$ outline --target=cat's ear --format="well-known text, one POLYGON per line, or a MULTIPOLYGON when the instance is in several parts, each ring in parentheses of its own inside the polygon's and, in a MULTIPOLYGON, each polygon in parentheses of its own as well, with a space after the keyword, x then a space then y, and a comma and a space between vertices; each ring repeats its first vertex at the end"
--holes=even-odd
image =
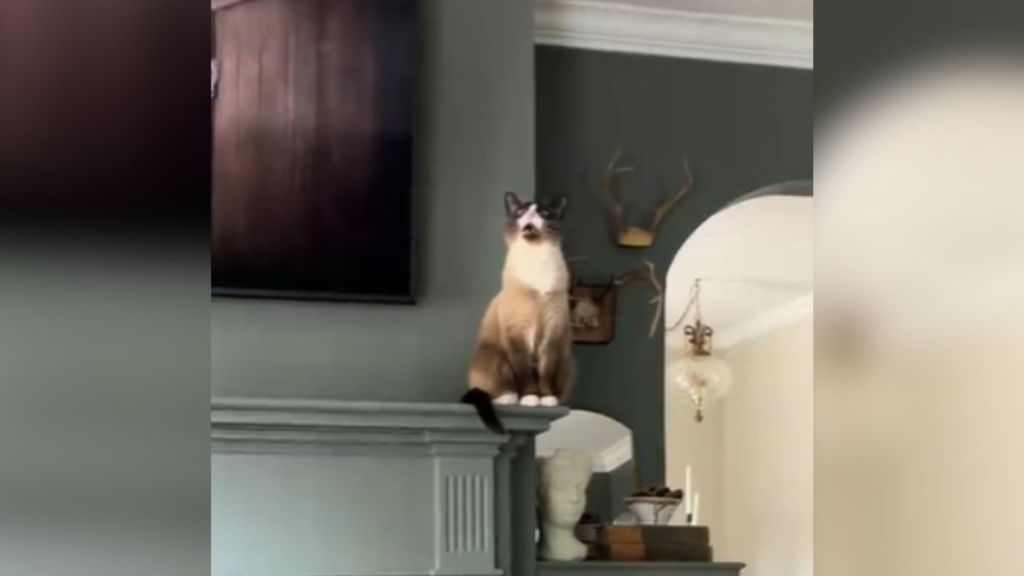
POLYGON ((560 220, 564 217, 568 202, 567 197, 563 195, 554 200, 551 205, 551 208, 554 213, 556 220, 560 220))
POLYGON ((514 192, 509 191, 504 194, 504 201, 506 213, 508 217, 513 217, 518 208, 523 204, 514 192))

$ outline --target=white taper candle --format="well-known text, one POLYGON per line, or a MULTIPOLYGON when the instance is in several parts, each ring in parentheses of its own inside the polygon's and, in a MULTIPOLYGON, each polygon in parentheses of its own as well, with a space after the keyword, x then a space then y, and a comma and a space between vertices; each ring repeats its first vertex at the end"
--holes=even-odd
POLYGON ((700 500, 699 497, 699 493, 694 495, 692 507, 691 525, 699 525, 698 519, 699 507, 700 500))
POLYGON ((684 505, 684 509, 688 517, 692 512, 692 495, 691 491, 692 485, 692 473, 691 466, 687 465, 685 469, 684 505))

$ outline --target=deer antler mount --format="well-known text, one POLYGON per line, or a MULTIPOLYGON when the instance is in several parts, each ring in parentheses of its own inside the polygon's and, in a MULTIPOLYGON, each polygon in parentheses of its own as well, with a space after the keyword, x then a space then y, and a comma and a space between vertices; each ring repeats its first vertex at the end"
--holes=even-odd
MULTIPOLYGON (((662 317, 663 303, 663 287, 658 278, 654 264, 645 260, 643 265, 614 275, 608 281, 599 283, 583 283, 576 275, 570 290, 570 319, 574 342, 605 344, 614 338, 616 299, 617 293, 626 285, 636 282, 646 285, 652 294, 652 298, 648 302, 652 307, 652 318, 648 335, 652 339, 656 334, 662 317)), ((568 258, 568 262, 588 259, 584 257, 568 258)))
POLYGON ((612 233, 617 245, 632 248, 646 248, 653 244, 658 230, 665 217, 693 187, 693 179, 687 158, 683 158, 685 173, 683 185, 670 196, 662 200, 655 208, 647 227, 628 225, 624 222, 624 210, 622 202, 615 194, 614 185, 618 176, 636 170, 630 166, 620 166, 621 149, 617 149, 603 172, 602 181, 602 194, 608 213, 612 233))
POLYGON ((657 276, 654 264, 646 260, 642 266, 616 275, 613 279, 613 285, 618 289, 632 282, 638 282, 646 285, 654 295, 648 303, 652 306, 652 319, 649 330, 649 338, 653 338, 657 332, 658 326, 662 316, 663 304, 663 288, 657 276))

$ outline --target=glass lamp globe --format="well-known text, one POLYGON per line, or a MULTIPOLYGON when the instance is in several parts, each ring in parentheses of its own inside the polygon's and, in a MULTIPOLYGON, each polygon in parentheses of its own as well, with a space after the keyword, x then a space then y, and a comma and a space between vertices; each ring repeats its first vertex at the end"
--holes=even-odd
POLYGON ((724 396, 730 389, 732 381, 732 370, 724 360, 710 353, 710 330, 705 337, 696 342, 677 359, 670 363, 667 369, 667 376, 679 389, 689 397, 696 407, 695 420, 700 423, 703 419, 703 411, 706 405, 724 396))

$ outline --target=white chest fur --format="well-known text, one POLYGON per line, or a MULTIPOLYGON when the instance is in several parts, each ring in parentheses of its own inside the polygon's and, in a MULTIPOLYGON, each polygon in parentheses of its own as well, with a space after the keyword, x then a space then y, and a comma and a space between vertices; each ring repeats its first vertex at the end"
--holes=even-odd
POLYGON ((539 243, 529 242, 519 238, 510 246, 505 268, 505 274, 511 275, 524 285, 542 294, 565 290, 568 286, 568 274, 565 262, 560 247, 549 242, 539 243))

